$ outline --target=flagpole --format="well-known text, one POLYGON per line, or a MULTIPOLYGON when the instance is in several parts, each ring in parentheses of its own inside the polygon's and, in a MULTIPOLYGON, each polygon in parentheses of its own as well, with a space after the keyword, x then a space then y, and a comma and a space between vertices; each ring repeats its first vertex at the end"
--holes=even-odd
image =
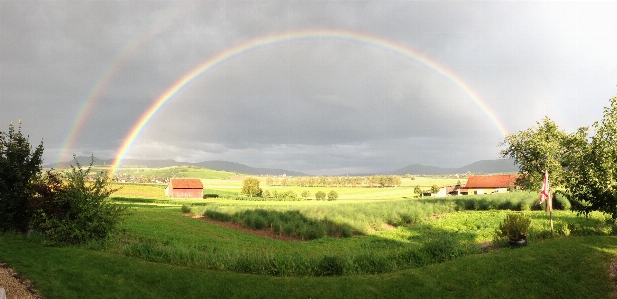
POLYGON ((549 205, 549 214, 550 222, 551 234, 553 238, 554 236, 554 231, 552 213, 552 193, 551 191, 549 194, 547 205, 548 207, 549 205))

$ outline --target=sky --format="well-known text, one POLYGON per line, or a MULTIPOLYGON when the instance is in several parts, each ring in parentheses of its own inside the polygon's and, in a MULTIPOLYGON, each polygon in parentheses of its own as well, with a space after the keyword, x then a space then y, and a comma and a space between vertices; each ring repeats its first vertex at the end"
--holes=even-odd
POLYGON ((476 161, 499 158, 503 136, 527 129, 547 116, 568 133, 601 119, 603 108, 617 92, 617 2, 391 1, 81 1, 25 1, 3 0, 0 6, 0 131, 6 131, 10 123, 21 121, 21 128, 32 144, 45 143, 44 164, 71 160, 72 155, 94 155, 98 158, 167 159, 189 162, 223 160, 264 168, 277 168, 322 175, 390 171, 415 163, 443 167, 460 167, 476 161))

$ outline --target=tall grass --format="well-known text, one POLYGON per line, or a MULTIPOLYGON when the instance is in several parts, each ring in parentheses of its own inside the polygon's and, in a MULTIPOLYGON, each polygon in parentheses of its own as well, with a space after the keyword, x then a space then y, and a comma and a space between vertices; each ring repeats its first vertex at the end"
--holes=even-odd
MULTIPOLYGON (((266 227, 277 227, 291 223, 297 227, 305 224, 313 227, 321 225, 320 223, 335 223, 339 226, 333 226, 333 230, 338 230, 340 226, 352 227, 357 233, 368 234, 397 226, 417 224, 432 216, 458 211, 473 210, 477 211, 488 210, 543 210, 542 206, 538 202, 536 193, 516 193, 485 195, 479 195, 439 198, 427 198, 379 202, 313 205, 267 206, 266 212, 261 206, 252 207, 233 205, 222 205, 216 204, 191 208, 192 213, 218 220, 234 222, 248 228, 259 229, 266 227), (297 217, 290 220, 281 220, 279 216, 269 215, 276 214, 294 213, 296 211, 307 219, 298 222, 297 217), (254 213, 250 210, 259 212, 254 213)), ((327 231, 321 235, 335 236, 341 231, 327 231)))

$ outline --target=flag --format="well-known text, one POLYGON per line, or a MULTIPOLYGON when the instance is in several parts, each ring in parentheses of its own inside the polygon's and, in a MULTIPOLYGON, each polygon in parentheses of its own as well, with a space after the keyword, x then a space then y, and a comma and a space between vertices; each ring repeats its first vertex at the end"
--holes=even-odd
POLYGON ((542 187, 540 195, 540 200, 539 198, 540 203, 541 203, 545 202, 543 201, 549 198, 550 194, 549 182, 548 177, 548 171, 545 171, 544 178, 543 177, 542 187))

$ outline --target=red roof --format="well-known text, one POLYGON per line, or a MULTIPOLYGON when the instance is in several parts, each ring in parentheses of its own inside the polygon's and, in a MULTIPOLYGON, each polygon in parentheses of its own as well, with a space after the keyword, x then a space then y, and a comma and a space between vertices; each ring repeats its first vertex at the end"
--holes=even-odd
POLYGON ((172 189, 203 189, 203 185, 200 179, 190 178, 175 178, 170 180, 170 185, 172 189))
POLYGON ((480 176, 471 176, 469 177, 465 186, 466 189, 475 188, 506 188, 515 185, 515 181, 518 176, 517 174, 508 174, 506 175, 502 175, 480 176))

